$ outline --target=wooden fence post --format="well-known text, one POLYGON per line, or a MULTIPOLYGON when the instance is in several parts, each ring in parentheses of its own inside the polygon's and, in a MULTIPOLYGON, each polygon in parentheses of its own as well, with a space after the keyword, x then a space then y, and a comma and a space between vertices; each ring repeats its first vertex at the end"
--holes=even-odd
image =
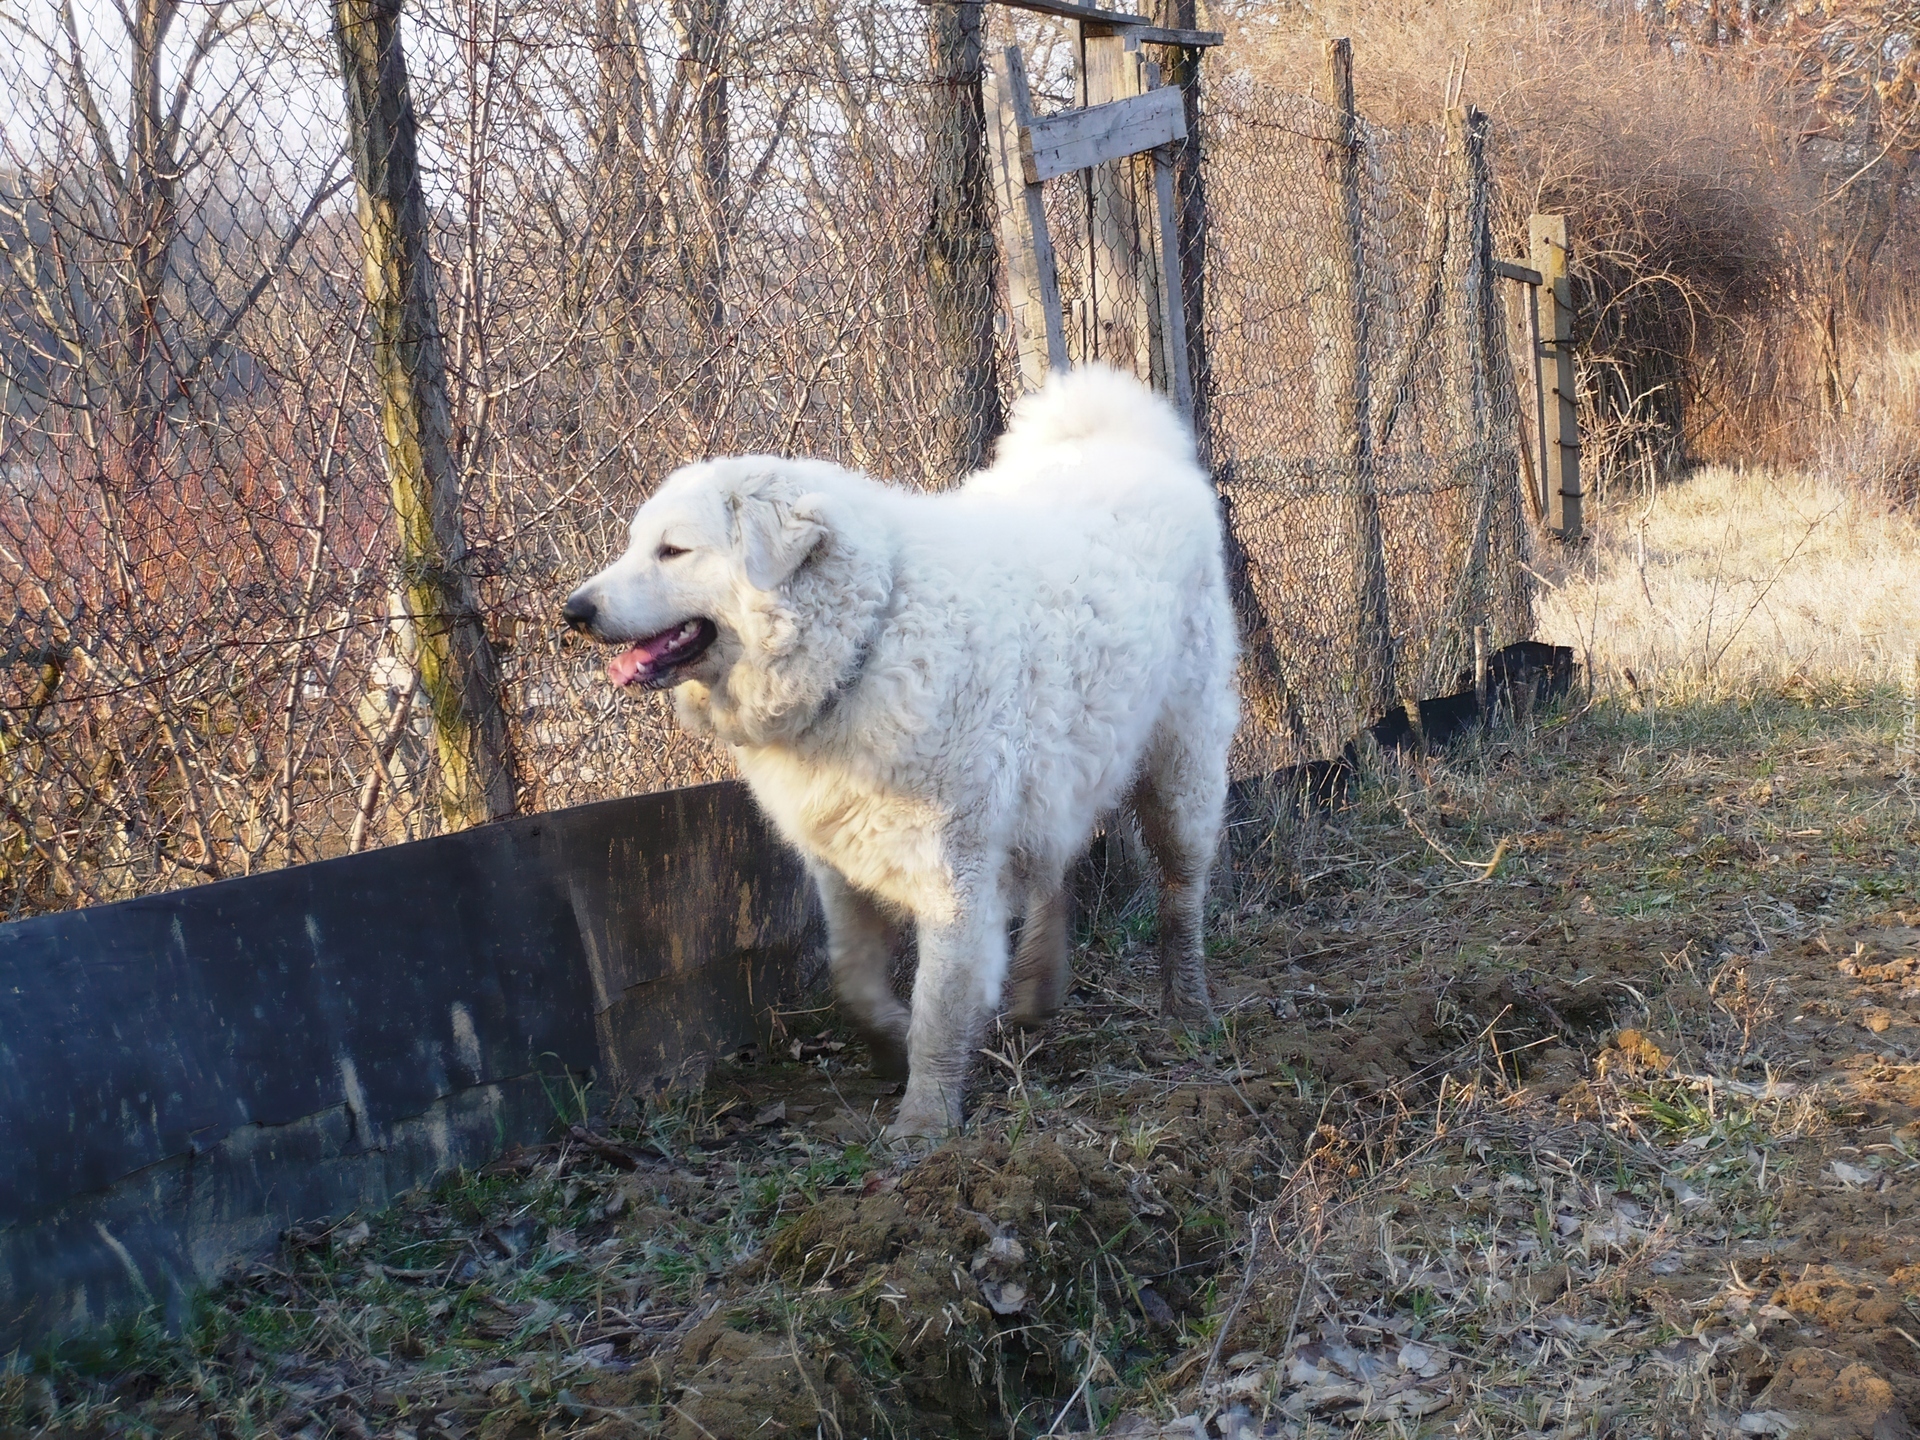
MULTIPOLYGON (((1201 97, 1202 48, 1163 45, 1162 77, 1181 92, 1187 136, 1171 147, 1171 204, 1164 188, 1159 189, 1162 243, 1179 262, 1165 268, 1179 279, 1180 338, 1184 340, 1186 409, 1192 425, 1199 461, 1219 487, 1226 471, 1216 454, 1212 425, 1212 377, 1206 315, 1208 206, 1203 167, 1201 97)), ((1244 701, 1266 732, 1305 742, 1305 723, 1287 681, 1275 642, 1274 627, 1253 581, 1251 562, 1234 522, 1231 500, 1223 487, 1221 493, 1229 583, 1242 645, 1242 685, 1244 701)), ((1157 23, 1170 29, 1194 30, 1199 23, 1196 0, 1156 0, 1151 11, 1157 23)), ((1167 163, 1164 150, 1156 152, 1156 187, 1160 188, 1160 167, 1167 163)))
POLYGON ((1327 167, 1333 239, 1331 261, 1333 298, 1342 319, 1331 354, 1338 408, 1336 438, 1341 457, 1336 472, 1345 484, 1356 609, 1354 661, 1357 705, 1364 723, 1383 711, 1396 696, 1384 547, 1371 445, 1370 355, 1359 120, 1355 111, 1351 41, 1343 37, 1325 43, 1328 101, 1334 112, 1327 167))
MULTIPOLYGON (((1163 390, 1183 416, 1192 419, 1193 395, 1186 329, 1184 265, 1180 250, 1175 192, 1175 157, 1173 144, 1161 144, 1136 159, 1136 179, 1149 183, 1150 189, 1136 189, 1139 216, 1152 222, 1140 224, 1142 268, 1150 275, 1158 302, 1153 329, 1155 369, 1163 390)), ((1156 63, 1142 60, 1140 70, 1146 88, 1161 91, 1161 69, 1156 63)))
POLYGON ((1464 283, 1459 323, 1463 336, 1464 453, 1470 470, 1470 515, 1466 552, 1458 585, 1462 619, 1481 634, 1492 607, 1491 539, 1502 495, 1494 442, 1490 316, 1495 303, 1491 227, 1491 187, 1486 154, 1487 116, 1473 107, 1455 107, 1447 116, 1448 130, 1456 135, 1462 175, 1464 283))
POLYGON ((515 808, 515 784, 496 655, 480 618, 460 517, 461 484, 453 453, 440 321, 416 142, 417 126, 399 34, 400 0, 334 0, 333 25, 346 89, 350 150, 357 183, 367 301, 382 410, 384 454, 396 524, 396 559, 416 642, 412 658, 430 714, 441 813, 453 830, 510 814, 515 808))
POLYGON ((1166 392, 1182 415, 1191 419, 1193 411, 1193 390, 1183 294, 1183 270, 1177 226, 1175 190, 1175 162, 1168 146, 1154 149, 1151 158, 1158 235, 1160 314, 1158 351, 1166 377, 1166 392))
POLYGON ((981 0, 957 0, 928 7, 932 112, 927 138, 932 194, 926 249, 934 337, 942 372, 940 403, 933 420, 940 480, 955 480, 985 465, 1003 424, 995 361, 994 324, 997 302, 994 291, 995 244, 987 210, 987 142, 982 90, 981 0))
POLYGON ((1067 353, 1054 255, 1047 230, 1040 183, 1027 183, 1021 156, 1021 130, 1032 121, 1031 103, 1024 68, 1018 49, 1010 46, 992 56, 984 81, 986 120, 993 183, 1010 304, 1014 320, 1022 386, 1029 391, 1041 388, 1050 370, 1067 368, 1067 353))
POLYGON ((1461 303, 1454 310, 1455 323, 1450 327, 1460 339, 1452 361, 1458 365, 1456 415, 1465 449, 1479 464, 1488 432, 1490 401, 1490 359, 1485 319, 1492 288, 1489 178, 1485 153, 1486 117, 1472 107, 1453 107, 1446 114, 1447 144, 1459 167, 1455 194, 1460 205, 1461 303))
MULTIPOLYGON (((1095 165, 1088 172, 1090 214, 1088 263, 1095 353, 1102 360, 1130 370, 1159 389, 1168 390, 1160 344, 1160 311, 1157 278, 1145 260, 1140 218, 1148 206, 1138 181, 1147 161, 1140 157, 1128 156, 1095 165)), ((1146 86, 1138 43, 1125 33, 1082 35, 1084 102, 1090 107, 1144 93, 1146 86)))
POLYGON ((1566 215, 1535 215, 1530 218, 1530 265, 1544 277, 1540 295, 1542 340, 1541 347, 1546 363, 1546 382, 1543 386, 1542 447, 1545 452, 1548 528, 1563 540, 1576 541, 1582 537, 1582 491, 1576 396, 1577 388, 1572 349, 1573 307, 1568 264, 1569 235, 1566 215))
POLYGON ((1507 320, 1501 292, 1502 266, 1495 254, 1493 231, 1493 189, 1486 148, 1492 123, 1484 113, 1470 107, 1467 126, 1475 242, 1481 277, 1478 320, 1489 407, 1486 465, 1491 493, 1489 541, 1498 551, 1488 557, 1487 611, 1497 644, 1533 635, 1532 582, 1522 563, 1526 552, 1526 495, 1530 494, 1527 431, 1522 415, 1522 401, 1514 378, 1507 320))
MULTIPOLYGON (((1179 88, 1184 105, 1187 135, 1175 148, 1173 159, 1174 225, 1176 250, 1179 258, 1188 383, 1192 399, 1189 411, 1201 464, 1210 474, 1214 467, 1211 410, 1212 375, 1206 329, 1206 252, 1208 209, 1203 166, 1201 97, 1202 49, 1195 46, 1164 46, 1163 73, 1168 84, 1179 88)), ((1171 29, 1194 30, 1199 24, 1197 0, 1155 0, 1151 11, 1158 24, 1171 29)))

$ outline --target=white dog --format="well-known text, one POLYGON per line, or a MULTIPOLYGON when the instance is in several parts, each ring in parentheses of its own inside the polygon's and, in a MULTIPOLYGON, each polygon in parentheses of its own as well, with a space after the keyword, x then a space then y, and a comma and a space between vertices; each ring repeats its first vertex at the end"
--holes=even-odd
POLYGON ((871 1044, 876 1070, 908 1077, 892 1136, 931 1136, 959 1122, 966 1072, 1008 980, 1008 916, 1025 914, 1011 969, 1010 1014, 1023 1024, 1043 1020, 1065 998, 1068 936, 1063 880, 1103 813, 1129 802, 1160 871, 1159 934, 1164 1010, 1184 1022, 1211 1019, 1201 935, 1204 896, 1227 793, 1227 752, 1237 718, 1234 621, 1225 584, 1219 511, 1186 427, 1170 406, 1129 376, 1092 367, 1061 376, 1017 404, 994 465, 947 494, 907 493, 829 463, 764 457, 721 458, 679 468, 636 513, 626 554, 569 596, 565 620, 624 650, 608 666, 614 683, 674 688, 680 724, 727 742, 763 810, 806 858, 824 901, 835 995, 871 1044), (889 955, 907 918, 916 925, 919 959, 909 1012, 889 986, 889 955))

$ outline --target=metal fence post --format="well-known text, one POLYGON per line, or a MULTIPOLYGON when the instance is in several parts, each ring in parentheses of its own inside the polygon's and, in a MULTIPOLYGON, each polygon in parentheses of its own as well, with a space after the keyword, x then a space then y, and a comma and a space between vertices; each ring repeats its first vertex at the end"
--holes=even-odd
POLYGON ((1360 127, 1355 110, 1351 40, 1342 37, 1325 43, 1328 96, 1336 132, 1328 148, 1329 199, 1334 223, 1332 264, 1334 303, 1343 310, 1344 332, 1329 359, 1336 371, 1338 468, 1348 499, 1348 541, 1352 548, 1354 599, 1356 607, 1354 643, 1355 700, 1364 721, 1390 705, 1396 694, 1384 547, 1371 447, 1370 341, 1367 293, 1360 127))

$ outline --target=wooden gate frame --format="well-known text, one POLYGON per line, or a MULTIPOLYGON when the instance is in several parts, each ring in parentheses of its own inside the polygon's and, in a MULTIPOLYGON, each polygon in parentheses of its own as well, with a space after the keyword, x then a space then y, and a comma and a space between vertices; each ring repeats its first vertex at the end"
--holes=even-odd
MULTIPOLYGON (((1175 150, 1188 136, 1182 91, 1161 85, 1160 68, 1138 53, 1141 42, 1203 48, 1223 43, 1219 32, 1169 29, 1142 17, 1051 0, 1004 0, 1018 6, 1073 20, 1080 26, 1080 94, 1090 103, 1045 117, 1034 116, 1024 65, 1017 46, 990 55, 983 86, 993 187, 1022 387, 1037 390, 1051 371, 1067 369, 1070 358, 1056 263, 1045 216, 1042 187, 1047 180, 1078 170, 1087 171, 1090 194, 1100 196, 1118 185, 1113 168, 1136 155, 1150 154, 1153 175, 1143 249, 1108 244, 1110 268, 1131 272, 1095 323, 1125 325, 1111 306, 1131 300, 1146 322, 1149 378, 1190 419, 1194 402, 1174 186, 1175 150)), ((1103 249, 1099 215, 1093 215, 1090 249, 1103 249)))
POLYGON ((1583 536, 1583 500, 1572 333, 1573 305, 1568 269, 1569 233, 1566 215, 1535 214, 1530 219, 1530 267, 1497 259, 1494 269, 1500 277, 1526 286, 1537 468, 1526 444, 1520 446, 1529 474, 1529 496, 1536 516, 1550 533, 1567 542, 1578 542, 1583 536), (1551 380, 1543 372, 1543 361, 1552 364, 1551 380))

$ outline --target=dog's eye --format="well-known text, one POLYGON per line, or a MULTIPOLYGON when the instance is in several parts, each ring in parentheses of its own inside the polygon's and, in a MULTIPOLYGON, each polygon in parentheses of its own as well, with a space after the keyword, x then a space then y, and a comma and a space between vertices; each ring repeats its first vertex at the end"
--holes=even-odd
POLYGON ((663 543, 656 551, 656 558, 663 561, 678 557, 687 553, 685 548, 663 543))

